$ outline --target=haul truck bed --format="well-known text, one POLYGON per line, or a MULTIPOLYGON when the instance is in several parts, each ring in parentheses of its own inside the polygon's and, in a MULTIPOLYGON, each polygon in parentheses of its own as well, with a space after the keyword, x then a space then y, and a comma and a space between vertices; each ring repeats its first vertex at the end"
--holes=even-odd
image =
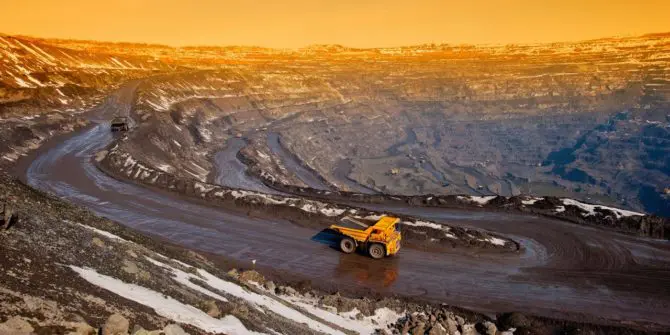
MULTIPOLYGON (((378 259, 396 254, 400 248, 401 234, 397 229, 398 218, 382 216, 375 224, 364 229, 351 228, 338 225, 331 225, 331 229, 340 233, 342 238, 339 244, 341 250, 345 253, 351 253, 359 248, 367 252, 372 258, 378 259)), ((356 222, 355 220, 350 220, 356 222)))

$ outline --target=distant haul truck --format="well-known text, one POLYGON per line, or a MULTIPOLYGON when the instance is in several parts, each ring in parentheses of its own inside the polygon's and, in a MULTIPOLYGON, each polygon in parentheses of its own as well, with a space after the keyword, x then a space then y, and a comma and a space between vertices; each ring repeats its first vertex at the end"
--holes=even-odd
POLYGON ((134 121, 129 117, 118 116, 118 117, 113 118, 111 122, 111 130, 112 132, 123 131, 127 131, 131 130, 134 126, 134 121))
MULTIPOLYGON (((368 253, 373 259, 379 259, 396 254, 401 248, 400 242, 402 237, 397 225, 400 220, 398 218, 382 216, 375 224, 364 229, 351 228, 338 225, 331 225, 331 229, 340 233, 342 237, 339 244, 341 251, 348 254, 353 252, 358 248, 368 253)), ((344 218, 352 222, 365 226, 364 224, 350 218, 344 218)))

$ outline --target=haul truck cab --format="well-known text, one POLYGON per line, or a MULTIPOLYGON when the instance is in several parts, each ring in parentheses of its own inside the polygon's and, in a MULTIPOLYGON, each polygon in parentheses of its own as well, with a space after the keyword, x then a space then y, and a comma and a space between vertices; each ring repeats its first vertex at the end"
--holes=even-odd
MULTIPOLYGON (((341 240, 339 244, 341 251, 345 253, 351 253, 360 248, 368 253, 373 259, 379 259, 396 254, 400 250, 401 233, 396 229, 397 225, 400 220, 397 218, 386 216, 382 216, 375 224, 364 229, 350 228, 333 224, 330 228, 335 231, 339 232, 342 236, 341 240)), ((348 217, 349 220, 364 226, 365 225, 348 217)))

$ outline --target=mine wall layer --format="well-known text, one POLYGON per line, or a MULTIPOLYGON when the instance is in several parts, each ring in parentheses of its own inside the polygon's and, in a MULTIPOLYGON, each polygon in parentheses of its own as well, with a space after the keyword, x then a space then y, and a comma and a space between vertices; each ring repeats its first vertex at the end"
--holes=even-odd
MULTIPOLYGON (((202 183, 193 179, 182 178, 152 168, 119 149, 118 143, 114 143, 96 157, 96 166, 107 174, 117 179, 128 181, 160 190, 179 194, 195 200, 256 216, 267 216, 273 218, 289 220, 296 225, 325 229, 347 215, 362 218, 380 215, 380 213, 361 208, 311 200, 300 197, 271 196, 260 193, 234 189, 218 185, 202 183)), ((453 226, 443 225, 451 237, 446 237, 444 231, 426 226, 403 226, 403 239, 405 247, 437 251, 456 248, 474 248, 502 252, 516 252, 520 247, 516 241, 484 231, 453 226), (494 238, 505 242, 498 244, 488 242, 494 238)), ((405 215, 395 215, 405 221, 416 221, 416 218, 405 215)))
MULTIPOLYGON (((557 197, 545 197, 532 204, 523 204, 524 197, 520 196, 507 197, 503 196, 497 196, 482 206, 460 200, 458 195, 425 195, 415 196, 380 194, 368 194, 339 191, 327 191, 310 188, 284 184, 268 178, 258 173, 258 169, 250 168, 249 172, 254 174, 258 178, 267 186, 284 193, 328 201, 348 203, 373 204, 393 204, 418 207, 431 207, 455 209, 486 211, 500 211, 536 215, 557 219, 577 224, 594 226, 636 236, 664 239, 670 240, 670 218, 661 217, 653 215, 617 217, 611 210, 604 208, 596 210, 594 215, 589 215, 579 207, 572 205, 566 205, 557 197), (562 206, 566 209, 561 212, 553 211, 558 206, 562 206)), ((248 162, 249 158, 243 161, 248 162)))

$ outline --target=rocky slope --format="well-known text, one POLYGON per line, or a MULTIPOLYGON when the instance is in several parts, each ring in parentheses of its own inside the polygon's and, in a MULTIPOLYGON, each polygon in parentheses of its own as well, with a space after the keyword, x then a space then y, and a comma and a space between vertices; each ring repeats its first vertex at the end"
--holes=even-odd
MULTIPOLYGON (((240 151, 253 173, 292 184, 357 191, 397 194, 550 195, 630 208, 640 211, 668 215, 668 138, 668 55, 670 39, 667 33, 646 36, 536 45, 482 46, 427 45, 392 49, 353 49, 331 46, 316 46, 295 51, 254 48, 176 48, 142 45, 131 46, 121 52, 168 61, 183 69, 199 70, 150 82, 139 90, 137 111, 148 126, 126 150, 138 155, 143 150, 149 162, 212 181, 216 174, 215 155, 232 137, 244 137, 248 145, 240 151), (294 160, 308 173, 296 173, 294 160), (159 139, 172 137, 183 146, 159 139), (148 136, 156 143, 142 144, 148 136)), ((111 47, 98 45, 96 49, 110 51, 111 47)), ((80 47, 76 42, 62 43, 71 47, 80 47)))
POLYGON ((145 77, 154 73, 170 69, 170 67, 151 58, 139 56, 124 56, 63 48, 43 40, 23 37, 0 36, 0 117, 5 118, 15 115, 27 116, 49 112, 73 113, 82 111, 95 105, 112 88, 132 78, 145 77))

